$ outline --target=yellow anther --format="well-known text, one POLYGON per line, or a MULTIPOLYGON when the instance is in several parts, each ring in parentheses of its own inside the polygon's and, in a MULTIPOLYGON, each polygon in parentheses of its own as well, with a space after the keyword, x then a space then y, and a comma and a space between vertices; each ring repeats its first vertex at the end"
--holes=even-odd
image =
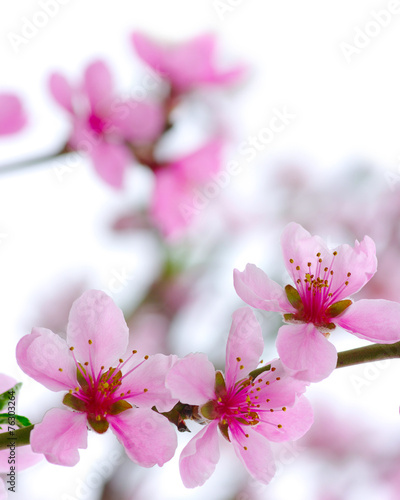
POLYGON ((133 350, 132 353, 132 354, 136 354, 137 352, 137 350, 133 350))
POLYGON ((123 359, 121 357, 119 360, 119 363, 123 363, 123 359))
POLYGON ((240 359, 242 358, 238 357, 236 358, 237 362, 240 362, 242 360, 240 359))
POLYGON ((73 349, 75 348, 71 346, 69 349, 71 351, 75 350, 73 349))
POLYGON ((294 260, 292 258, 288 261, 292 264, 293 264, 294 260))
POLYGON ((144 392, 148 392, 148 389, 146 388, 144 388, 144 392))
POLYGON ((282 407, 282 411, 286 411, 288 409, 286 407, 282 407))
POLYGON ((90 345, 93 343, 92 340, 89 339, 88 342, 89 346, 90 345))
POLYGON ((337 255, 337 251, 334 251, 333 254, 335 257, 337 255))
POLYGON ((246 452, 248 448, 245 446, 244 445, 244 449, 246 452))
POLYGON ((279 424, 277 426, 279 429, 283 427, 281 426, 283 425, 279 424))
POLYGON ((57 369, 61 372, 64 370, 61 368, 57 369))
POLYGON ((146 355, 144 357, 145 360, 149 359, 149 357, 150 356, 146 355))
POLYGON ((244 369, 244 365, 240 365, 240 368, 241 370, 244 369))

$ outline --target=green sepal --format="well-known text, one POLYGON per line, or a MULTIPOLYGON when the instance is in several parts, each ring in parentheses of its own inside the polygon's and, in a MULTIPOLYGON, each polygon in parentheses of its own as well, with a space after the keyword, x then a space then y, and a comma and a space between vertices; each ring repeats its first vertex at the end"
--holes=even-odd
POLYGON ((202 416, 208 420, 213 420, 218 416, 215 407, 215 403, 214 401, 210 401, 200 407, 200 412, 202 416))
POLYGON ((258 368, 250 372, 249 375, 253 380, 257 377, 262 373, 271 369, 271 364, 268 364, 268 365, 258 368))
POLYGON ((11 414, 4 413, 0 413, 0 424, 15 425, 16 425, 20 428, 25 427, 32 425, 28 418, 23 416, 11 414))
POLYGON ((4 393, 0 394, 0 411, 2 411, 7 405, 8 407, 9 400, 14 401, 19 391, 22 386, 22 383, 17 383, 17 384, 4 393))
POLYGON ((109 424, 105 417, 101 417, 98 421, 95 416, 94 418, 93 416, 88 416, 88 422, 94 431, 100 434, 101 434, 105 433, 108 429, 109 428, 109 424))
POLYGON ((285 286, 285 291, 288 299, 290 303, 295 309, 300 310, 304 307, 303 306, 301 298, 297 289, 292 286, 292 285, 289 284, 285 286))
POLYGON ((326 312, 329 317, 336 317, 343 313, 352 303, 353 302, 349 299, 345 299, 337 302, 333 304, 327 308, 326 312))
POLYGON ((221 371, 216 371, 215 384, 215 393, 217 398, 226 396, 227 392, 224 377, 221 371))
POLYGON ((77 380, 79 384, 85 392, 87 390, 89 385, 88 384, 87 379, 83 376, 85 375, 86 377, 86 369, 81 365, 83 364, 79 363, 79 367, 77 367, 77 380))
POLYGON ((218 425, 220 431, 222 435, 226 440, 230 442, 230 439, 228 431, 228 424, 226 423, 219 422, 218 425))
POLYGON ((69 393, 66 393, 64 397, 62 403, 63 401, 63 404, 77 411, 83 412, 86 410, 86 406, 85 402, 73 395, 69 393))
POLYGON ((132 408, 131 404, 124 400, 120 400, 112 404, 108 412, 111 415, 115 415, 132 408))

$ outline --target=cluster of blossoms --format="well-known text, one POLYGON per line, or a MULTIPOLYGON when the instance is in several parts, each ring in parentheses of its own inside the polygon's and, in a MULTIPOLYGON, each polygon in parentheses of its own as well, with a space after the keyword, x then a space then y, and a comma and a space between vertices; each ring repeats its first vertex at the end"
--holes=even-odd
POLYGON ((53 391, 66 391, 63 400, 64 408, 51 409, 31 432, 31 448, 55 464, 73 466, 79 461, 78 449, 87 447, 87 427, 100 434, 111 428, 124 447, 130 459, 145 467, 165 464, 174 454, 178 443, 173 425, 187 430, 184 420, 190 418, 204 426, 181 451, 180 470, 184 486, 195 487, 203 484, 213 472, 219 459, 219 435, 232 443, 235 453, 253 478, 267 484, 275 474, 274 458, 269 443, 297 439, 305 434, 313 422, 313 412, 304 394, 309 383, 319 381, 328 376, 336 365, 337 352, 327 338, 338 325, 362 338, 375 342, 392 343, 400 340, 400 333, 396 328, 400 320, 400 304, 384 300, 361 300, 354 303, 347 297, 360 289, 377 271, 374 242, 367 237, 353 248, 344 244, 331 251, 319 237, 311 235, 298 224, 290 223, 282 234, 283 255, 295 286, 287 285, 284 290, 255 266, 249 264, 244 272, 235 271, 234 278, 237 294, 253 307, 282 312, 288 325, 281 327, 277 339, 277 350, 280 357, 267 363, 260 361, 264 348, 261 328, 252 310, 245 306, 234 313, 226 348, 225 374, 215 368, 204 353, 193 353, 181 359, 174 355, 139 356, 136 350, 127 351, 129 333, 122 312, 105 293, 95 290, 85 292, 71 307, 65 340, 46 328, 35 328, 17 344, 17 359, 20 367, 30 376, 53 391))
POLYGON ((150 209, 151 218, 166 236, 179 234, 189 224, 196 212, 193 203, 196 188, 206 184, 222 167, 222 155, 226 143, 225 132, 217 128, 197 149, 172 159, 163 158, 158 149, 158 145, 175 125, 174 110, 197 89, 231 85, 239 80, 245 72, 244 67, 238 66, 228 70, 217 69, 214 59, 216 40, 213 35, 203 35, 181 45, 167 47, 157 43, 140 33, 133 33, 132 45, 143 62, 147 64, 156 76, 145 90, 145 98, 140 94, 140 99, 126 98, 114 93, 111 72, 103 61, 95 61, 86 68, 82 84, 73 86, 59 72, 50 76, 50 91, 55 100, 69 115, 72 125, 72 129, 63 151, 78 151, 89 155, 98 174, 106 183, 117 189, 123 188, 126 168, 132 163, 144 165, 153 171, 155 184, 150 209), (169 203, 171 199, 175 200, 174 204, 169 203))

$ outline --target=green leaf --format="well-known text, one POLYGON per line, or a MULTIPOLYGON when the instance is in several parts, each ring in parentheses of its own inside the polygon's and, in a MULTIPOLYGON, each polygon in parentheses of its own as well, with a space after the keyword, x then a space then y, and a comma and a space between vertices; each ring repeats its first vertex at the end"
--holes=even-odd
POLYGON ((329 317, 336 317, 343 313, 352 303, 353 302, 349 299, 345 299, 347 300, 342 300, 337 302, 333 304, 327 308, 326 312, 329 317))
POLYGON ((22 383, 17 383, 14 387, 10 388, 10 390, 1 394, 0 397, 0 412, 8 406, 10 400, 14 401, 19 391, 22 386, 22 383))
POLYGON ((23 416, 11 414, 4 413, 0 413, 0 424, 6 424, 12 426, 16 425, 20 428, 25 427, 32 425, 28 418, 23 416))
POLYGON ((300 310, 304 307, 303 306, 301 298, 297 289, 290 285, 286 285, 285 287, 285 291, 288 299, 290 303, 295 309, 300 310))

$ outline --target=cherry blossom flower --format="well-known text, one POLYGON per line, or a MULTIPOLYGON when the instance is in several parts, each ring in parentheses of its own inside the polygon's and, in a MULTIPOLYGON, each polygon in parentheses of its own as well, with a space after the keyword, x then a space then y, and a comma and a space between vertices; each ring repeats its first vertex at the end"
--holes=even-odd
POLYGON ((136 32, 132 34, 132 41, 134 48, 141 59, 171 83, 172 94, 179 94, 192 90, 195 86, 208 85, 224 85, 236 82, 245 73, 245 67, 241 65, 225 70, 217 68, 214 61, 214 54, 216 46, 216 37, 210 34, 201 35, 181 44, 169 45, 156 42, 142 33, 136 32))
MULTIPOLYGON (((6 475, 10 474, 11 466, 15 467, 15 471, 21 471, 34 465, 42 460, 43 456, 33 452, 30 445, 27 446, 15 447, 15 457, 10 455, 10 449, 0 450, 0 474, 5 476, 5 482, 0 476, 0 500, 5 500, 8 496, 7 492, 8 488, 6 483, 7 479, 6 475)), ((0 374, 0 395, 10 391, 18 383, 15 379, 4 374, 0 374)), ((2 432, 6 432, 8 428, 8 425, 2 430, 2 432)))
POLYGON ((155 172, 156 180, 151 211, 153 217, 166 236, 174 237, 182 233, 197 214, 208 205, 209 199, 201 192, 201 188, 212 179, 212 175, 218 172, 221 168, 224 143, 220 137, 210 141, 195 151, 179 159, 161 166, 155 172))
POLYGON ((264 345, 260 326, 250 308, 243 308, 235 311, 227 343, 225 376, 215 369, 204 353, 191 354, 176 362, 167 376, 167 385, 175 397, 179 398, 181 402, 199 406, 199 412, 206 425, 185 447, 180 457, 180 474, 186 487, 200 486, 209 478, 219 460, 218 429, 225 438, 232 443, 236 454, 252 477, 264 483, 269 483, 275 472, 275 465, 269 441, 278 442, 300 438, 309 428, 313 421, 312 410, 306 398, 301 395, 305 390, 306 383, 292 378, 284 371, 279 360, 272 361, 269 366, 257 368, 264 345))
POLYGON ((31 434, 31 444, 33 450, 44 454, 50 463, 72 466, 79 461, 78 448, 87 448, 87 424, 96 432, 102 434, 110 427, 124 447, 130 459, 145 467, 150 467, 156 464, 161 465, 173 457, 176 446, 176 433, 166 418, 151 409, 154 405, 160 411, 170 410, 176 402, 165 387, 165 375, 175 360, 174 356, 155 355, 136 358, 137 353, 133 350, 125 360, 121 358, 128 345, 128 328, 121 311, 107 295, 97 290, 89 290, 74 302, 70 311, 66 341, 46 328, 33 328, 32 333, 22 338, 17 345, 17 360, 21 368, 31 377, 53 391, 68 390, 62 401, 68 408, 54 408, 46 413, 41 423, 36 425, 31 434))
POLYGON ((113 84, 110 72, 104 62, 97 61, 90 64, 85 71, 83 84, 79 87, 72 87, 66 79, 59 73, 52 74, 49 83, 51 93, 58 104, 70 114, 74 126, 68 142, 70 150, 83 151, 89 154, 97 172, 103 180, 115 188, 121 188, 123 184, 123 178, 126 167, 133 158, 131 146, 151 143, 159 136, 163 129, 165 119, 163 109, 157 104, 129 99, 123 100, 113 94, 113 84))
POLYGON ((6 93, 2 93, 0 96, 0 136, 13 134, 21 130, 26 125, 26 117, 20 99, 15 95, 6 93))
POLYGON ((357 240, 353 249, 346 243, 331 251, 320 237, 312 235, 297 223, 291 223, 286 226, 281 239, 283 255, 286 267, 295 285, 287 285, 284 289, 253 264, 248 264, 244 272, 234 271, 234 284, 237 293, 248 305, 268 311, 282 312, 284 319, 288 324, 279 329, 276 345, 283 365, 299 378, 314 382, 321 380, 329 375, 337 364, 337 353, 335 347, 327 339, 338 325, 360 338, 374 342, 391 344, 400 340, 400 303, 383 300, 360 300, 354 303, 347 298, 358 291, 369 281, 376 271, 377 265, 374 242, 367 235, 360 244, 357 240))

